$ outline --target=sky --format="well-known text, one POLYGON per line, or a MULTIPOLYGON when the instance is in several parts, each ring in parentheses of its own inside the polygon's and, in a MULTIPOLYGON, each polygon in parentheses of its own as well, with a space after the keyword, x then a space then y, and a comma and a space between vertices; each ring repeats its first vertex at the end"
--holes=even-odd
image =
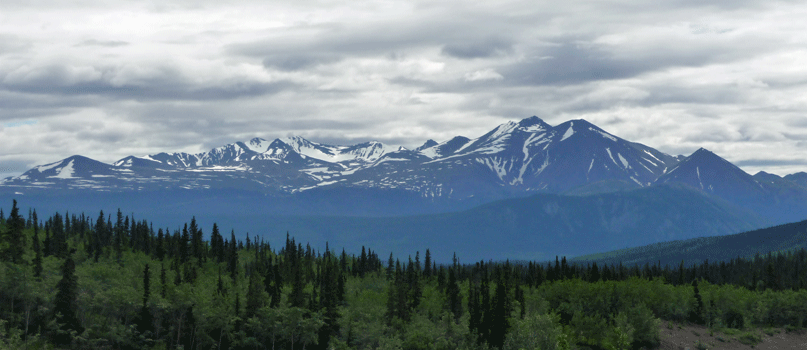
POLYGON ((181 151, 196 153, 237 141, 298 135, 320 143, 348 145, 371 140, 414 148, 428 140, 445 141, 457 135, 475 138, 505 122, 535 115, 554 125, 573 119, 585 119, 614 134, 677 156, 705 147, 753 174, 761 170, 782 175, 807 170, 807 12, 807 6, 798 1, 515 1, 317 1, 313 0, 209 1, 4 0, 0 5, 0 178, 21 173, 29 168, 78 154, 109 163, 126 156, 181 151))

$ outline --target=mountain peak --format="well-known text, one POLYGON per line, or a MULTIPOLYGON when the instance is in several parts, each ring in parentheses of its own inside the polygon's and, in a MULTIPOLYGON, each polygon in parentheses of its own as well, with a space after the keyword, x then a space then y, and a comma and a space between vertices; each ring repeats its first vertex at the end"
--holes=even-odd
POLYGON ((420 151, 425 149, 431 147, 438 145, 438 143, 432 139, 429 139, 422 145, 416 148, 415 151, 420 151))
POLYGON ((551 126, 540 118, 536 116, 531 116, 533 117, 525 118, 518 122, 518 125, 520 128, 527 129, 527 131, 533 131, 533 129, 536 131, 549 129, 551 126))
POLYGON ((247 148, 248 147, 254 151, 259 152, 263 152, 267 148, 263 146, 267 140, 263 139, 264 138, 254 137, 256 138, 252 138, 247 144, 247 148))

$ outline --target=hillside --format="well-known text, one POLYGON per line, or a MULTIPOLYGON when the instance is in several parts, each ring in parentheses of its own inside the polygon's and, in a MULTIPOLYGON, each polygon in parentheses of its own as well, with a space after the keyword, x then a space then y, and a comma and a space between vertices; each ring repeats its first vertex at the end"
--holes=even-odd
POLYGON ((771 252, 789 251, 807 247, 807 221, 803 221, 730 235, 715 237, 704 237, 685 240, 679 240, 620 250, 577 257, 572 261, 583 262, 596 262, 612 264, 621 262, 625 264, 655 264, 659 262, 663 265, 669 264, 676 265, 683 260, 687 266, 696 263, 700 263, 707 260, 711 262, 728 261, 737 257, 748 258, 754 257, 757 253, 764 254, 771 252))
POLYGON ((423 250, 427 247, 449 247, 434 256, 439 261, 448 262, 453 252, 468 259, 494 259, 543 260, 552 259, 557 255, 574 256, 677 239, 730 234, 764 226, 766 221, 758 216, 690 189, 664 186, 659 186, 631 191, 583 196, 568 196, 541 194, 523 198, 502 200, 461 212, 442 214, 379 218, 308 216, 276 216, 262 218, 261 225, 269 232, 290 232, 301 239, 312 241, 329 241, 335 245, 356 249, 365 244, 374 246, 381 251, 408 251, 423 250))

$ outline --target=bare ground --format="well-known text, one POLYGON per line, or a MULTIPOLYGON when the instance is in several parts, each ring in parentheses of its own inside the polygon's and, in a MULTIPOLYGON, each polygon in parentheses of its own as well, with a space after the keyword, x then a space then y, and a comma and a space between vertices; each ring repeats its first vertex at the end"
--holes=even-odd
POLYGON ((668 350, 687 350, 708 349, 712 350, 733 349, 743 350, 748 349, 760 350, 787 349, 807 349, 807 330, 787 332, 783 329, 771 329, 733 332, 729 329, 728 334, 718 331, 711 332, 707 327, 695 325, 679 325, 663 321, 661 327, 661 346, 657 349, 668 350), (761 338, 761 342, 754 345, 743 344, 740 340, 743 335, 749 332, 761 338))

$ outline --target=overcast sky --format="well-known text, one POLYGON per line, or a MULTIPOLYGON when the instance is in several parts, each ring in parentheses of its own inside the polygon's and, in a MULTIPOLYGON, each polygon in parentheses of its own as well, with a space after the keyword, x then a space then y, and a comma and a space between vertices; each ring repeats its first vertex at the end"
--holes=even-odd
POLYGON ((673 154, 688 154, 704 146, 753 174, 762 169, 782 175, 807 169, 807 7, 801 1, 568 1, 263 1, 93 1, 3 0, 0 4, 0 177, 21 173, 31 167, 79 154, 110 163, 125 156, 171 151, 199 152, 234 141, 297 135, 322 143, 347 144, 372 140, 415 148, 430 138, 441 142, 457 135, 475 138, 504 122, 536 115, 553 125, 572 119, 585 119, 618 136, 673 154))

